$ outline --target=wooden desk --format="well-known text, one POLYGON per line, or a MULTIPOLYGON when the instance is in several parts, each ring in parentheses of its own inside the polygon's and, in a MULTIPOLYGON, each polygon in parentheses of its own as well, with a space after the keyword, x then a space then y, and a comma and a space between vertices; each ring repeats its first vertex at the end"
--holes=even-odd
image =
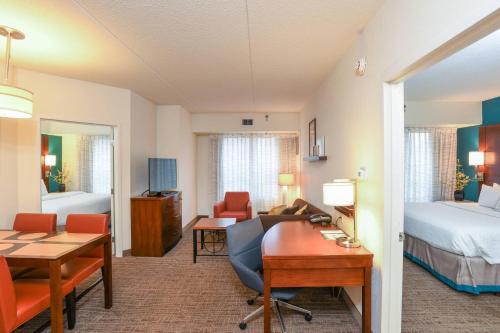
POLYGON ((104 259, 104 277, 103 277, 105 296, 105 308, 112 308, 112 302, 111 234, 97 234, 75 233, 60 232, 48 233, 34 233, 0 230, 0 255, 5 257, 9 265, 20 267, 48 267, 51 299, 50 313, 51 323, 51 332, 56 333, 63 332, 63 306, 62 302, 63 298, 61 287, 61 265, 77 256, 81 255, 100 245, 104 245, 105 254, 104 259))
POLYGON ((332 229, 332 227, 324 227, 305 221, 294 221, 292 222, 282 222, 269 229, 263 238, 262 247, 264 274, 264 333, 271 333, 270 300, 270 289, 276 287, 320 287, 343 286, 363 286, 363 313, 362 332, 371 333, 371 273, 373 254, 362 247, 350 249, 337 246, 334 240, 325 240, 319 230, 332 229))

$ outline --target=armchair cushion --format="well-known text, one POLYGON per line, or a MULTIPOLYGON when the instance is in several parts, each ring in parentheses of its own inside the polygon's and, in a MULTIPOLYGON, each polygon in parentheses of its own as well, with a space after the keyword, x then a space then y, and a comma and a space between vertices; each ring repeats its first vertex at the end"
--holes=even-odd
POLYGON ((245 211, 247 210, 247 206, 250 200, 249 193, 247 192, 226 192, 224 201, 226 205, 226 209, 230 211, 245 211))
POLYGON ((247 213, 244 211, 223 211, 225 212, 221 212, 218 217, 221 218, 236 218, 238 222, 239 221, 243 221, 248 219, 247 217, 247 213))

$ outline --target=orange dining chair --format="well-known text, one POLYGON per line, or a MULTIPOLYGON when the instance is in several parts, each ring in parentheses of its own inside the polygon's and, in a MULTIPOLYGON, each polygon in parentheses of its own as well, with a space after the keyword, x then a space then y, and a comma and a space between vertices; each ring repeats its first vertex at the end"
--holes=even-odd
MULTIPOLYGON (((77 296, 74 288, 66 298, 66 307, 69 309, 75 309, 75 303, 96 286, 103 281, 104 273, 103 269, 104 265, 104 246, 102 245, 85 253, 78 257, 72 259, 61 266, 61 274, 63 279, 71 280, 75 288, 83 281, 95 272, 100 269, 102 277, 77 296)), ((109 232, 109 215, 105 214, 68 214, 66 221, 66 231, 69 233, 87 233, 104 234, 109 232)), ((49 274, 47 268, 41 268, 22 275, 21 279, 44 278, 48 278, 49 274)), ((76 323, 76 311, 68 312, 68 328, 73 329, 76 323)))
MULTIPOLYGON (((30 213, 18 213, 15 218, 13 228, 14 231, 27 232, 39 233, 48 232, 55 232, 56 230, 57 214, 30 213)), ((10 266, 10 272, 13 279, 17 279, 20 275, 25 273, 33 269, 28 267, 20 267, 10 266)))
POLYGON ((17 231, 26 232, 56 232, 57 214, 31 213, 18 213, 16 215, 13 227, 13 230, 17 231))
MULTIPOLYGON (((46 309, 50 307, 50 286, 48 280, 38 279, 26 279, 13 281, 9 271, 7 263, 4 257, 0 255, 0 333, 9 333, 11 332, 46 309)), ((72 280, 62 280, 62 291, 64 295, 69 294, 74 288, 72 280)))

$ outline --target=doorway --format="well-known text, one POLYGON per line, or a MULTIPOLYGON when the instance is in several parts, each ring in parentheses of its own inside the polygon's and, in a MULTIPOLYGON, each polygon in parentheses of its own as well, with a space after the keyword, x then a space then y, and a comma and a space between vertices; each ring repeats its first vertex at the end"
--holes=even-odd
POLYGON ((41 150, 41 175, 40 179, 41 209, 43 213, 52 213, 57 214, 57 228, 63 231, 69 214, 109 214, 111 223, 110 228, 113 241, 113 255, 116 251, 115 233, 114 156, 114 126, 41 119, 40 126, 41 150))
MULTIPOLYGON (((494 15, 485 19, 426 56, 384 84, 384 96, 385 154, 384 158, 386 183, 385 200, 385 220, 392 223, 385 223, 384 238, 384 244, 387 244, 388 251, 385 251, 384 258, 389 264, 387 277, 383 280, 383 291, 390 300, 384 312, 390 316, 391 332, 420 330, 415 327, 401 327, 401 316, 403 305, 403 247, 406 251, 409 237, 405 237, 405 168, 407 164, 405 160, 405 109, 407 112, 409 107, 405 101, 405 90, 408 90, 407 81, 432 66, 439 63, 476 42, 496 31, 500 25, 500 15, 494 15)), ((434 278, 430 273, 428 278, 434 278)))

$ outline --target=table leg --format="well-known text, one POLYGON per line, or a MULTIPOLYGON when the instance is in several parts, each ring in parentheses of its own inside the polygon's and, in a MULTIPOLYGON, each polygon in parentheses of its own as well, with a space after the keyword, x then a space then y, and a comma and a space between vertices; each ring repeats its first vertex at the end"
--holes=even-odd
POLYGON ((371 267, 366 267, 364 275, 364 284, 362 292, 362 333, 371 333, 371 267))
POLYGON ((50 294, 50 299, 51 305, 50 309, 51 327, 51 332, 56 333, 63 332, 63 300, 62 287, 61 268, 61 264, 60 260, 49 260, 49 272, 50 294))
POLYGON ((271 291, 270 285, 271 281, 270 277, 271 277, 269 269, 264 269, 264 296, 263 300, 264 304, 264 333, 271 333, 271 316, 270 311, 271 311, 270 307, 271 303, 271 295, 270 291, 271 291))
POLYGON ((104 244, 104 274, 103 278, 105 298, 105 308, 108 309, 112 307, 113 302, 112 279, 112 245, 111 238, 110 236, 104 244))
POLYGON ((202 230, 200 231, 201 243, 201 249, 204 249, 205 245, 204 240, 205 239, 204 234, 204 230, 202 230))
POLYGON ((195 230, 193 230, 193 261, 194 265, 196 263, 197 251, 197 231, 195 230))

